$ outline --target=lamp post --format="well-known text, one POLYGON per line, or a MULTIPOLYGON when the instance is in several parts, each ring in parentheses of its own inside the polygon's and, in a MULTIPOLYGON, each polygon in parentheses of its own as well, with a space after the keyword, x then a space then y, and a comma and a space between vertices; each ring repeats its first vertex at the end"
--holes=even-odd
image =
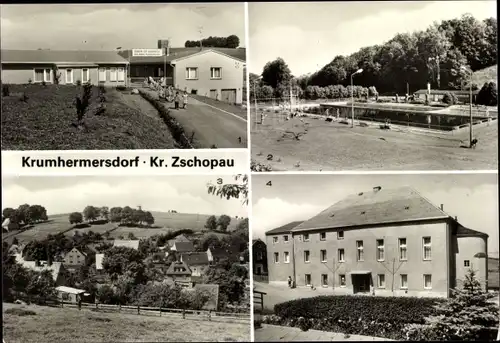
POLYGON ((254 99, 255 117, 255 121, 257 124, 257 100, 256 85, 258 81, 259 80, 263 77, 261 76, 259 76, 259 77, 253 80, 254 99))
POLYGON ((473 99, 472 88, 473 75, 472 71, 467 69, 466 67, 462 66, 461 69, 468 73, 470 78, 469 83, 469 102, 470 100, 469 107, 469 121, 470 119, 469 128, 469 147, 472 148, 473 132, 473 124, 472 105, 472 101, 473 99))
POLYGON ((354 104, 353 87, 353 76, 357 74, 359 74, 363 72, 363 69, 358 69, 357 71, 352 74, 351 75, 350 80, 351 78, 351 107, 352 123, 351 127, 354 128, 354 104))

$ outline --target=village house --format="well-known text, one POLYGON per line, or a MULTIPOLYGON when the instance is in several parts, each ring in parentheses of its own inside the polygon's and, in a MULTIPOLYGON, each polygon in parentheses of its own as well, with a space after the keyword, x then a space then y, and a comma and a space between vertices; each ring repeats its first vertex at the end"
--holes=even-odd
POLYGON ((190 241, 185 242, 183 241, 175 241, 170 249, 170 250, 179 253, 192 252, 195 250, 194 247, 193 243, 190 241))
POLYGON ((238 262, 240 253, 238 246, 229 246, 231 247, 224 248, 218 247, 214 247, 208 248, 206 252, 209 260, 212 263, 218 263, 223 261, 238 262))
POLYGON ((180 90, 230 103, 241 104, 243 100, 243 90, 245 86, 246 48, 202 48, 168 47, 163 49, 163 56, 133 56, 132 50, 127 50, 120 52, 121 56, 130 62, 130 68, 131 82, 142 83, 146 78, 151 77, 158 80, 166 75, 166 84, 180 90))
POLYGON ((64 286, 58 286, 60 287, 56 287, 57 295, 58 299, 63 301, 66 302, 77 303, 81 300, 82 301, 84 301, 87 294, 85 290, 64 286))
POLYGON ((92 51, 76 50, 72 51, 52 50, 1 50, 1 80, 3 84, 14 84, 45 83, 50 84, 57 83, 62 85, 75 84, 79 81, 83 83, 89 82, 95 85, 115 86, 126 85, 128 61, 122 57, 115 51, 92 51))
POLYGON ((184 234, 180 234, 174 238, 167 241, 167 244, 169 248, 173 247, 174 243, 177 242, 191 242, 191 240, 187 238, 184 234))
POLYGON ((468 269, 474 268, 483 288, 487 288, 487 234, 464 227, 458 220, 445 213, 443 205, 438 208, 410 187, 383 190, 375 186, 372 191, 351 195, 306 221, 293 223, 266 233, 268 256, 269 282, 286 284, 290 275, 298 287, 327 287, 339 294, 364 294, 410 296, 450 297, 450 289, 460 285, 468 269))
POLYGON ((191 276, 198 277, 204 274, 210 263, 206 252, 191 252, 189 253, 185 253, 180 255, 180 261, 184 262, 188 265, 192 272, 191 276))
POLYGON ((56 287, 65 285, 66 281, 66 270, 62 262, 40 261, 25 261, 21 254, 16 254, 16 262, 25 268, 31 270, 39 272, 48 271, 50 272, 53 278, 56 287))
POLYGON ((68 270, 75 269, 86 264, 88 261, 92 252, 90 249, 84 249, 87 251, 84 251, 75 247, 73 249, 64 255, 63 260, 65 266, 68 270))
POLYGON ((253 267, 253 274, 258 275, 267 275, 268 271, 267 262, 267 248, 265 243, 260 239, 256 239, 252 241, 252 255, 253 259, 252 263, 253 267))
POLYGON ((192 280, 192 272, 188 265, 184 262, 178 261, 173 261, 169 267, 166 273, 167 278, 168 278, 176 284, 185 287, 193 287, 192 280))

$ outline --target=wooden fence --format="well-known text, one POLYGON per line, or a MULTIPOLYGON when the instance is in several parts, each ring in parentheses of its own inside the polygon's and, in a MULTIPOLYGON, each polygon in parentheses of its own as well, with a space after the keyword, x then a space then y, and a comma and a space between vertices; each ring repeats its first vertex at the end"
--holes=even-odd
POLYGON ((65 308, 84 309, 101 312, 112 313, 119 313, 141 315, 167 317, 172 317, 195 320, 204 320, 221 322, 244 323, 250 323, 250 313, 231 313, 206 310, 174 309, 170 308, 154 307, 138 306, 92 303, 76 303, 53 298, 48 299, 42 298, 31 298, 23 299, 29 303, 33 302, 41 305, 65 308))
POLYGON ((255 290, 253 292, 254 296, 253 301, 254 299, 254 312, 255 310, 260 311, 264 311, 264 296, 267 293, 255 290), (258 309, 257 305, 261 305, 259 307, 258 309))

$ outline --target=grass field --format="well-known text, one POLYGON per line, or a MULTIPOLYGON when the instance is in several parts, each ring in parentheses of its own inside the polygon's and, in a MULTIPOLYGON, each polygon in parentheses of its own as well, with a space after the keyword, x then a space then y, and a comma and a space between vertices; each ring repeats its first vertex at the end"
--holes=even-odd
POLYGON ((216 341, 220 342, 243 341, 250 341, 250 325, 244 324, 186 320, 173 318, 140 316, 131 314, 93 312, 89 310, 84 310, 44 307, 34 305, 26 306, 3 303, 3 338, 7 343, 35 342, 40 343, 61 342, 175 342, 216 341), (33 315, 21 316, 14 314, 6 314, 5 311, 14 308, 22 308, 37 313, 33 315))
POLYGON ((460 146, 468 144, 469 131, 465 130, 453 135, 445 136, 389 130, 382 130, 378 128, 357 126, 353 128, 348 125, 311 118, 295 118, 272 125, 272 119, 252 130, 252 159, 259 163, 271 166, 275 171, 284 170, 296 171, 313 170, 317 171, 344 170, 475 170, 498 169, 498 125, 496 121, 486 127, 475 128, 474 135, 479 141, 476 149, 465 149, 460 146), (288 132, 306 132, 298 141, 288 132), (272 160, 267 159, 272 154, 272 160))
POLYGON ((100 116, 95 116, 93 108, 97 102, 97 88, 94 88, 93 103, 89 112, 85 116, 86 130, 80 130, 71 125, 76 121, 76 110, 73 103, 77 95, 81 95, 82 89, 76 86, 68 86, 50 85, 45 87, 40 85, 9 85, 11 96, 2 97, 2 150, 90 150, 123 149, 170 149, 176 147, 176 143, 152 106, 138 95, 125 94, 108 87, 106 95, 106 112, 100 116), (29 97, 26 102, 20 100, 23 91, 29 97), (134 100, 129 99, 134 96, 134 100))
MULTIPOLYGON (((199 231, 204 230, 204 226, 209 215, 196 214, 159 212, 152 212, 155 219, 155 225, 158 228, 135 228, 121 227, 111 232, 109 237, 116 238, 121 235, 126 239, 130 231, 138 238, 144 238, 174 230, 185 229, 190 229, 194 231, 199 231)), ((85 232, 91 231, 103 234, 107 231, 116 227, 117 223, 109 223, 98 225, 91 225, 90 227, 78 229, 73 229, 68 220, 69 214, 50 215, 48 222, 36 224, 33 228, 16 234, 13 232, 3 236, 3 240, 12 241, 15 236, 20 243, 26 243, 32 240, 41 240, 45 238, 50 234, 54 235, 61 232, 65 232, 65 235, 72 236, 74 231, 85 232)), ((241 219, 232 218, 228 231, 234 230, 241 219)))

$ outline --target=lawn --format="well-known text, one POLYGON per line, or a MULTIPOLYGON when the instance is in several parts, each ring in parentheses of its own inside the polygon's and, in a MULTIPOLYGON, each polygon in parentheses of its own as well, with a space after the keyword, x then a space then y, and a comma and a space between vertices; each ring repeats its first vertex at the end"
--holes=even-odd
POLYGON ((250 325, 244 324, 221 322, 213 322, 172 318, 142 316, 130 314, 93 312, 89 310, 84 310, 44 307, 34 305, 26 306, 3 303, 3 337, 7 343, 35 342, 39 343, 60 342, 157 342, 210 341, 226 342, 235 341, 250 341, 250 325), (22 308, 26 310, 33 311, 35 315, 20 316, 16 314, 5 314, 6 309, 22 308))
POLYGON ((155 109, 139 95, 133 95, 128 91, 123 93, 112 88, 107 88, 106 97, 106 112, 99 116, 94 115, 98 91, 96 86, 93 90, 93 98, 90 111, 85 116, 85 123, 88 129, 80 130, 72 125, 76 120, 76 110, 74 104, 75 97, 82 94, 82 87, 74 86, 50 85, 46 86, 38 85, 9 85, 10 96, 2 97, 2 150, 97 150, 130 149, 170 149, 175 148, 176 144, 169 131, 160 119, 155 109), (20 101, 23 93, 28 97, 27 101, 20 101), (129 99, 134 96, 134 100, 129 99))
MULTIPOLYGON (((145 238, 151 236, 181 229, 190 229, 194 231, 202 231, 209 215, 199 214, 174 213, 162 212, 152 212, 155 219, 155 228, 136 228, 120 227, 110 233, 110 237, 115 238, 122 236, 126 239, 130 231, 138 238, 145 238)), ((89 227, 84 228, 72 229, 72 225, 68 222, 69 214, 58 214, 56 215, 50 215, 47 222, 35 224, 33 228, 20 232, 13 232, 3 235, 2 239, 11 242, 15 236, 20 243, 26 243, 33 240, 41 240, 45 238, 50 234, 54 235, 63 231, 67 235, 72 236, 76 230, 81 233, 91 231, 102 234, 116 227, 117 223, 94 224, 89 227)), ((234 230, 241 219, 232 218, 228 231, 234 230)))
POLYGON ((252 159, 259 163, 271 166, 274 171, 284 170, 297 171, 364 170, 476 170, 497 169, 498 165, 497 153, 498 149, 498 125, 496 121, 489 126, 475 128, 474 135, 479 141, 476 149, 466 149, 460 146, 467 144, 469 132, 465 130, 453 135, 427 134, 397 130, 381 130, 375 127, 356 127, 352 128, 348 125, 312 118, 296 118, 286 121, 273 120, 271 114, 262 125, 252 126, 252 159), (297 141, 290 132, 304 133, 297 141))

